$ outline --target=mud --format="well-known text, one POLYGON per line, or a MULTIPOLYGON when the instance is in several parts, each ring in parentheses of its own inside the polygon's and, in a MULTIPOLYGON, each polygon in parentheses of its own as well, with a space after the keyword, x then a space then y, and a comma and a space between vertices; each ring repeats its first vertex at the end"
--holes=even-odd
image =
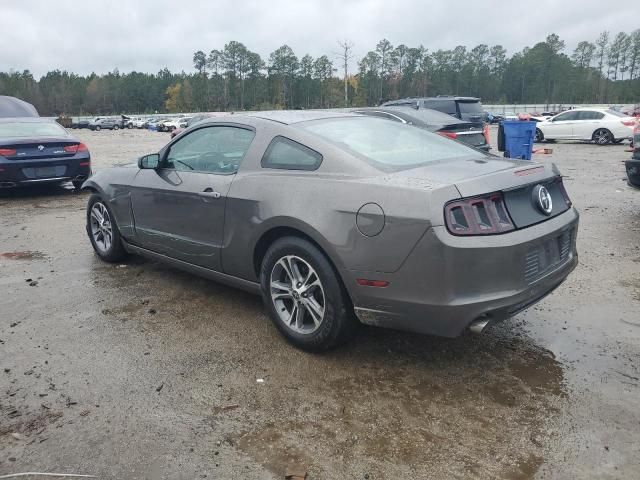
MULTIPOLYGON (((636 478, 640 476, 640 196, 623 183, 625 146, 598 147, 586 144, 557 143, 542 162, 555 161, 563 171, 570 196, 582 214, 578 244, 580 265, 564 285, 541 303, 478 336, 444 339, 364 327, 353 344, 323 355, 306 354, 287 345, 270 324, 258 298, 152 262, 133 257, 120 265, 103 264, 93 255, 84 229, 86 196, 66 186, 0 193, 0 475, 28 471, 68 472, 117 479, 195 478, 256 479, 283 478, 287 467, 305 468, 309 479, 486 478, 511 479, 554 478, 636 478)), ((161 148, 168 136, 144 131, 84 132, 77 133, 90 147, 96 170, 161 148)))

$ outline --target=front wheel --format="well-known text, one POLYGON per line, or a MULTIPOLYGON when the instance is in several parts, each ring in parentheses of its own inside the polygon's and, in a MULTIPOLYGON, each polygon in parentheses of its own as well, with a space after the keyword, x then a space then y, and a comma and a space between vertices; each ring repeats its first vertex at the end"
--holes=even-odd
POLYGON ((100 126, 96 126, 95 129, 95 131, 100 131, 101 129, 101 127, 100 126))
POLYGON ((594 142, 599 145, 605 145, 609 144, 614 140, 613 136, 609 130, 605 129, 599 129, 594 132, 593 137, 592 136, 594 142))
POLYGON ((348 340, 355 334, 358 324, 352 309, 350 300, 336 272, 323 253, 314 245, 308 241, 297 237, 284 237, 273 243, 266 253, 262 263, 260 276, 263 301, 274 324, 290 343, 306 351, 324 351, 348 340))
POLYGON ((89 199, 87 207, 87 222, 86 229, 92 245, 97 255, 103 260, 112 263, 122 260, 126 255, 115 218, 107 204, 99 194, 92 194, 89 199))
POLYGON ((114 125, 113 129, 116 130, 120 129, 119 128, 119 126, 118 125, 114 125))

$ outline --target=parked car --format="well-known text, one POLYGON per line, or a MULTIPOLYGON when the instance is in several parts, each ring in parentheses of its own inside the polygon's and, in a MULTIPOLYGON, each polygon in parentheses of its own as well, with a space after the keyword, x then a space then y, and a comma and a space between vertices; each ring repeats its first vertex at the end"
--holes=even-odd
POLYGON ((170 129, 172 125, 176 124, 180 119, 178 118, 162 118, 156 125, 156 130, 162 132, 166 132, 171 131, 170 129))
POLYGON ((71 126, 71 128, 76 129, 88 129, 90 124, 90 121, 85 119, 86 120, 78 120, 77 122, 73 122, 71 126))
POLYGON ((459 119, 471 122, 480 128, 487 119, 479 98, 471 97, 447 96, 432 97, 408 98, 390 101, 383 103, 382 106, 412 106, 415 108, 427 108, 451 115, 459 119))
POLYGON ((153 131, 158 131, 158 124, 164 119, 158 118, 152 118, 154 119, 149 119, 146 123, 146 128, 153 131))
POLYGON ((606 145, 612 143, 618 143, 631 138, 636 121, 633 117, 629 117, 619 112, 608 109, 586 108, 575 108, 561 113, 537 124, 535 141, 539 142, 546 140, 550 141, 561 140, 584 140, 593 141, 599 145, 606 145))
POLYGON ((117 119, 109 118, 103 118, 97 117, 89 123, 89 129, 96 131, 99 131, 103 129, 116 130, 121 129, 121 121, 117 119))
POLYGON ((360 322, 380 326, 454 337, 469 329, 479 333, 489 324, 510 316, 536 303, 562 283, 577 264, 575 241, 579 222, 555 166, 493 157, 414 126, 382 119, 340 112, 304 111, 276 111, 238 114, 204 120, 168 143, 160 152, 141 157, 136 164, 99 170, 82 187, 92 192, 87 204, 87 234, 98 257, 109 262, 121 262, 126 253, 140 254, 261 295, 271 320, 291 343, 306 350, 324 350, 350 338, 360 322))
POLYGON ((496 124, 504 120, 505 120, 505 118, 502 114, 493 112, 485 112, 486 116, 488 122, 492 124, 496 124))
POLYGON ((186 125, 178 128, 171 131, 171 139, 178 135, 182 133, 185 129, 197 123, 213 116, 220 116, 221 112, 216 112, 214 113, 207 113, 197 114, 191 117, 186 121, 186 125))
POLYGON ((53 120, 36 117, 23 117, 21 118, 0 118, 0 188, 6 188, 45 183, 59 183, 69 181, 78 189, 91 173, 90 155, 87 146, 73 137, 63 127, 53 120))
POLYGON ((36 117, 40 117, 35 107, 31 104, 15 97, 0 95, 0 118, 36 117))
POLYGON ((131 119, 131 123, 133 127, 134 128, 138 128, 138 129, 142 128, 146 128, 146 126, 147 120, 144 119, 140 117, 135 117, 131 119))
POLYGON ((634 134, 632 143, 633 149, 632 159, 626 161, 625 164, 628 183, 631 187, 640 188, 640 123, 637 123, 634 129, 634 134))
POLYGON ((186 128, 189 120, 192 118, 186 116, 182 117, 163 122, 163 127, 165 131, 171 132, 179 128, 186 128))
POLYGON ((490 146, 487 140, 488 133, 482 128, 478 128, 474 123, 461 120, 446 114, 430 109, 416 109, 409 107, 371 107, 351 110, 355 113, 383 118, 402 123, 410 124, 485 151, 489 150, 490 146))

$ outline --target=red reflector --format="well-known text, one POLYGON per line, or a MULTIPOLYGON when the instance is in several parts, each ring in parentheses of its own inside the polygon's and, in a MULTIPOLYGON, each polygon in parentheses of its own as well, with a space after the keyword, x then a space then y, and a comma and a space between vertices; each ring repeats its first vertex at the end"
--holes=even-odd
POLYGON ((88 151, 88 150, 87 146, 83 143, 78 144, 66 146, 64 147, 64 151, 71 153, 75 153, 79 152, 88 151))
POLYGON ((483 128, 483 134, 485 138, 487 144, 490 144, 490 132, 489 125, 487 124, 485 124, 483 128))
POLYGON ((455 139, 457 138, 457 134, 454 132, 438 131, 440 132, 436 132, 440 135, 448 138, 455 139))
POLYGON ((541 171, 544 170, 544 167, 534 167, 536 168, 531 168, 524 170, 519 170, 515 172, 515 175, 520 176, 530 175, 541 171))
POLYGON ((621 120, 621 123, 626 126, 634 126, 636 123, 636 121, 634 120, 621 120))
POLYGON ((14 149, 0 149, 0 156, 11 156, 16 155, 17 151, 14 149))
POLYGON ((386 281, 378 280, 360 279, 357 279, 357 283, 362 286, 366 286, 383 288, 388 286, 390 282, 386 281))
POLYGON ((79 166, 90 166, 90 161, 86 161, 88 162, 83 162, 79 163, 79 166))

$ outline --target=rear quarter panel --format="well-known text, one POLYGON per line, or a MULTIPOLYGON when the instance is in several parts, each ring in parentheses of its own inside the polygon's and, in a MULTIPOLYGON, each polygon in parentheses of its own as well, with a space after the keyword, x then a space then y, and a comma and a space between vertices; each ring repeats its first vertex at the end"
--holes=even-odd
MULTIPOLYGON (((300 230, 320 245, 339 271, 358 270, 392 272, 397 270, 430 226, 433 184, 419 182, 411 188, 403 184, 395 185, 384 177, 361 178, 311 172, 267 169, 238 177, 232 185, 227 205, 224 240, 223 263, 225 273, 252 280, 257 279, 252 256, 256 244, 265 233, 274 228, 283 226, 300 230), (377 236, 364 236, 355 224, 358 210, 367 203, 374 203, 380 206, 384 213, 371 220, 384 222, 384 229, 377 236)), ((440 195, 458 197, 454 186, 440 188, 440 195)))

